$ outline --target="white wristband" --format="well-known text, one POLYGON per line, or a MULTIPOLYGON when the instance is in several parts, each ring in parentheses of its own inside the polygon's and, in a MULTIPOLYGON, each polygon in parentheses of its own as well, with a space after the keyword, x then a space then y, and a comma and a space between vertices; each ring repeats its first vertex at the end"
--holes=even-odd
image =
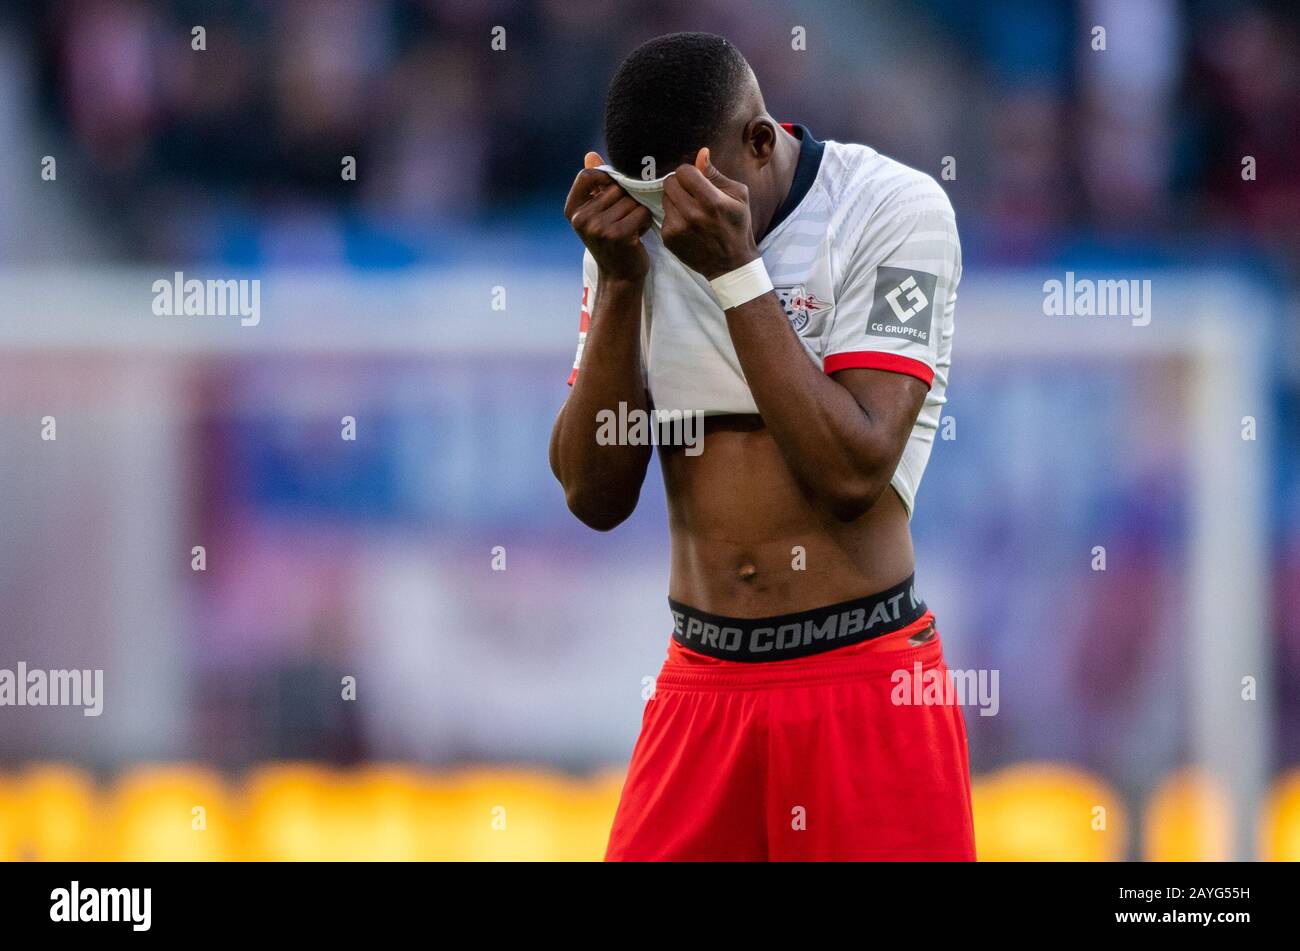
POLYGON ((758 257, 751 262, 711 280, 710 284, 719 303, 724 311, 745 303, 774 289, 762 258, 758 257))

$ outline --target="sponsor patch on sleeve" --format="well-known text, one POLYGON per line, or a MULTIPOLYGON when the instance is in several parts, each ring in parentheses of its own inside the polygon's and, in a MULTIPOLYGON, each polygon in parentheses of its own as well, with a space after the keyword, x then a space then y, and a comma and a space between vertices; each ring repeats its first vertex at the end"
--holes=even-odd
POLYGON ((867 323, 866 334, 881 337, 902 339, 929 346, 935 307, 936 276, 922 271, 881 265, 877 270, 873 302, 867 323))

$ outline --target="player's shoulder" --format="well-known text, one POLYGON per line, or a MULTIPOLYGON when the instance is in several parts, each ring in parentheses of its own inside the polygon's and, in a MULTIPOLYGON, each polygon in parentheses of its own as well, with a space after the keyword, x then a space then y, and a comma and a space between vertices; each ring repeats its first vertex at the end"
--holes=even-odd
POLYGON ((826 164, 825 184, 832 204, 855 217, 865 216, 882 218, 938 215, 953 218, 952 204, 942 186, 929 174, 891 158, 866 145, 827 141, 823 160, 826 164))

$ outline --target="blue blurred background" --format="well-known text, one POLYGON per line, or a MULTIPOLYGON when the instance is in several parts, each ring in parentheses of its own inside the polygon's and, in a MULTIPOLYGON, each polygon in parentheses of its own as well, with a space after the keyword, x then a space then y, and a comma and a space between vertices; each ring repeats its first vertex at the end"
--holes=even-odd
MULTIPOLYGON (((941 623, 951 666, 1000 671, 999 715, 968 713, 982 853, 991 857, 1300 856, 1300 320, 1300 17, 1293 3, 1150 0, 803 2, 524 0, 172 2, 75 1, 0 5, 0 486, 0 666, 103 667, 106 712, 0 708, 0 770, 8 773, 14 855, 89 854, 97 822, 31 844, 36 812, 135 815, 129 778, 148 763, 187 763, 157 782, 223 789, 255 815, 267 763, 306 763, 326 785, 393 763, 403 789, 487 774, 485 802, 546 799, 535 783, 572 782, 598 804, 572 807, 595 850, 667 638, 665 514, 656 472, 633 519, 609 536, 590 533, 569 516, 545 462, 550 423, 562 401, 577 328, 581 248, 560 211, 585 150, 600 149, 604 87, 621 58, 644 38, 687 28, 724 33, 750 58, 773 114, 836 140, 862 142, 940 178, 956 209, 965 258, 950 394, 956 439, 937 443, 914 518, 920 582, 941 623), (1041 284, 1066 273, 1153 280, 1151 328, 1045 317, 1041 284), (182 270, 189 276, 262 280, 262 324, 153 316, 151 282, 182 270), (1240 716, 1242 753, 1214 729, 1244 675, 1260 678, 1260 700, 1240 716), (1100 800, 1118 817, 1104 843, 1060 826, 1100 800), (1218 642, 1259 660, 1213 687, 1218 642), (1248 605, 1223 604, 1201 581, 1249 578, 1248 605), (37 438, 45 414, 60 420, 57 443, 37 438), (340 701, 340 680, 357 677, 357 700, 340 701), (357 440, 340 440, 341 417, 356 417, 357 440), (192 546, 206 547, 207 570, 191 571, 192 546), (43 156, 58 160, 55 181, 40 178, 43 156), (356 181, 339 175, 344 156, 356 157, 356 181)), ((419 857, 569 855, 538 842, 440 847, 436 834, 419 857)), ((247 830, 204 856, 352 854, 243 845, 247 830)), ((192 854, 164 831, 156 847, 94 844, 108 856, 192 854)))

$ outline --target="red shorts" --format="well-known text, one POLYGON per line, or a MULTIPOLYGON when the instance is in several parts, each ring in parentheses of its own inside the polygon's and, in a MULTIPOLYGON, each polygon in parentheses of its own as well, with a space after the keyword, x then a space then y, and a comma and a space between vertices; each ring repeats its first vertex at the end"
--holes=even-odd
POLYGON ((694 652, 673 641, 643 719, 608 844, 606 860, 648 861, 669 860, 975 860, 967 748, 962 708, 955 703, 903 704, 894 702, 898 671, 947 671, 938 637, 916 648, 906 642, 934 622, 928 612, 916 622, 891 634, 802 659, 761 663, 720 660, 694 652))

